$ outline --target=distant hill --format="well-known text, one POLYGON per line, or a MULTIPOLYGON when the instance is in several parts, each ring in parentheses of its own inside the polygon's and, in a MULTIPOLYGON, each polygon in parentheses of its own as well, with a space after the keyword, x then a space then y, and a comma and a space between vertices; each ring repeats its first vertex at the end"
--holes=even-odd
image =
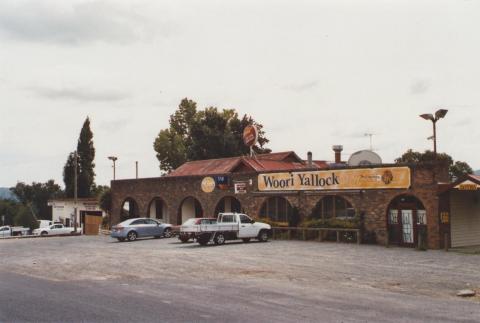
POLYGON ((475 175, 480 175, 480 170, 477 170, 475 171, 474 172, 475 175))
POLYGON ((9 188, 1 187, 0 188, 0 199, 6 199, 17 200, 16 196, 12 193, 11 192, 9 188))

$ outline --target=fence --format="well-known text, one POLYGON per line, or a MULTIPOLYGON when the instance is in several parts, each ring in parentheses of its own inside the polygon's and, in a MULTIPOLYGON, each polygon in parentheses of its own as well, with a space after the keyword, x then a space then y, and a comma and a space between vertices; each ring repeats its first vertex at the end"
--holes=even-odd
POLYGON ((328 240, 328 236, 330 232, 335 232, 336 242, 347 241, 354 236, 357 244, 360 244, 360 229, 331 228, 313 228, 291 227, 272 227, 272 239, 280 239, 285 238, 288 240, 301 238, 301 240, 311 240, 312 234, 313 233, 314 240, 320 241, 328 240), (299 233, 301 234, 299 238, 299 233))

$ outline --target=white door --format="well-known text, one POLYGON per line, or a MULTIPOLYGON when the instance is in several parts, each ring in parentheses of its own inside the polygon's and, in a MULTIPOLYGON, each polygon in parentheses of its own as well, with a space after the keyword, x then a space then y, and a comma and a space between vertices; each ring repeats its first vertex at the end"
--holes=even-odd
POLYGON ((412 243, 414 242, 413 223, 413 211, 411 210, 402 210, 402 224, 403 242, 406 243, 412 243))
POLYGON ((258 233, 257 230, 258 230, 254 225, 252 219, 247 216, 243 214, 238 215, 240 219, 239 238, 252 238, 256 237, 258 233))

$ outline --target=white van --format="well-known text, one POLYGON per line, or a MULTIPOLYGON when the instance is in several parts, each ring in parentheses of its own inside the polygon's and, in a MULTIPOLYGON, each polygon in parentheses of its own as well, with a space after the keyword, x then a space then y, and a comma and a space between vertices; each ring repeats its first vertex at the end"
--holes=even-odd
POLYGON ((38 226, 39 224, 38 228, 49 228, 52 224, 53 226, 53 221, 47 220, 37 220, 38 226))

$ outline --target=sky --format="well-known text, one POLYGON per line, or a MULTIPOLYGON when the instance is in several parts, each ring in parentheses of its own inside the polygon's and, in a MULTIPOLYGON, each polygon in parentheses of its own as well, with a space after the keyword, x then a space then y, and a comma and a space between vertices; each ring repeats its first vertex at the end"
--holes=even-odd
POLYGON ((109 155, 117 156, 117 179, 135 177, 135 161, 139 161, 139 177, 160 176, 159 166, 152 143, 161 129, 168 127, 168 119, 184 97, 197 101, 198 107, 235 108, 241 115, 247 114, 263 124, 272 151, 294 150, 302 158, 312 151, 314 159, 333 160, 332 145, 344 145, 343 159, 358 150, 369 149, 370 141, 366 133, 372 133, 373 149, 388 163, 410 148, 418 150, 432 149, 432 124, 418 116, 423 113, 431 113, 440 108, 449 110, 447 116, 438 122, 438 150, 468 163, 475 169, 480 169, 480 130, 475 121, 480 119, 480 1, 387 1, 281 1, 211 1, 153 0, 119 1, 47 1, 1 0, 0 6, 0 187, 14 186, 18 182, 42 182, 52 179, 63 185, 62 171, 69 152, 75 150, 79 133, 86 116, 90 117, 96 151, 96 184, 109 184, 113 174, 109 155))

